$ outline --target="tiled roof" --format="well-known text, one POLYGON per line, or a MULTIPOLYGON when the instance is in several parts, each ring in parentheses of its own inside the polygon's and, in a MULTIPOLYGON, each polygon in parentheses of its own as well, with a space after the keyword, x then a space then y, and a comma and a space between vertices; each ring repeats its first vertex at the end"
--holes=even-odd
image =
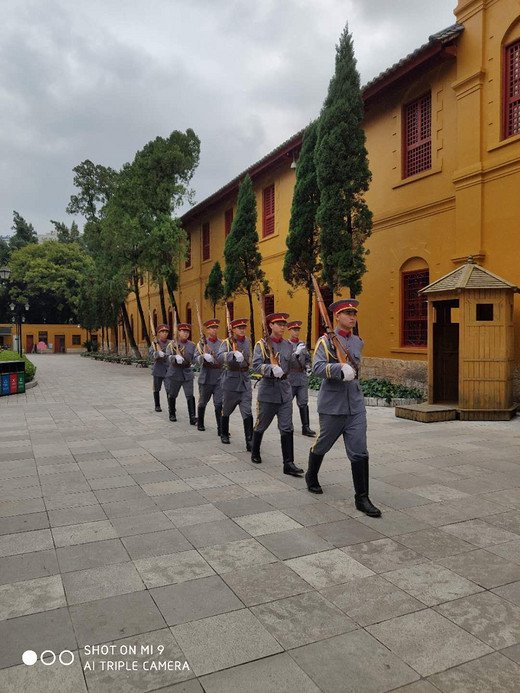
POLYGON ((389 77, 396 71, 417 57, 427 49, 439 43, 443 45, 450 43, 460 35, 464 29, 463 25, 454 22, 454 24, 430 36, 428 42, 424 44, 378 75, 361 88, 363 92, 374 86, 378 82, 389 77))
POLYGON ((513 284, 476 264, 470 259, 467 263, 456 269, 419 291, 420 294, 425 294, 456 290, 459 289, 511 289, 518 292, 518 288, 513 284))

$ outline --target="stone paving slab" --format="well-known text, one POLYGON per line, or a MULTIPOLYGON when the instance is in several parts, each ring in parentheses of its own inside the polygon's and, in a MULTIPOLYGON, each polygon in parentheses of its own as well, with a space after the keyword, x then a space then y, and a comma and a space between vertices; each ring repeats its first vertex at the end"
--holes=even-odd
MULTIPOLYGON (((264 434, 261 465, 251 465, 238 413, 231 418, 231 446, 221 446, 211 419, 204 433, 189 426, 187 409, 180 398, 177 423, 169 422, 167 412, 154 413, 150 393, 150 371, 69 356, 35 355, 39 385, 21 395, 0 399, 0 690, 9 693, 76 692, 249 693, 345 693, 415 693, 519 690, 520 646, 520 416, 510 422, 452 422, 424 425, 394 418, 392 409, 368 408, 372 498, 384 512, 382 519, 369 518, 355 509, 349 463, 339 441, 322 465, 324 495, 308 495, 303 480, 283 475, 278 432, 274 425, 264 434), (71 666, 20 663, 24 650, 70 650, 75 659, 71 666), (115 647, 113 654, 86 656, 89 646, 115 647), (101 668, 101 660, 122 662, 120 670, 101 668), (144 668, 146 661, 162 666, 153 673, 144 668), (95 658, 97 669, 86 666, 95 658)), ((297 425, 294 439, 296 462, 305 467, 311 440, 301 436, 297 425)), ((316 396, 310 395, 311 426, 317 429, 316 396)))

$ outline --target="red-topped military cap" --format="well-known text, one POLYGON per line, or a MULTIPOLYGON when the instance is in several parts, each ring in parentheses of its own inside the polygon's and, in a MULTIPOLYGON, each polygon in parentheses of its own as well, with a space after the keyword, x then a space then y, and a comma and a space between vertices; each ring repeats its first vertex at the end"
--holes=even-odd
POLYGON ((216 327, 218 327, 220 323, 220 320, 218 319, 213 318, 203 323, 203 326, 207 328, 216 327))
POLYGON ((302 325, 302 321, 300 320, 292 320, 287 323, 287 328, 290 329, 298 328, 302 325))
POLYGON ((329 311, 333 312, 335 315, 346 310, 355 310, 357 313, 357 307, 359 304, 359 300, 352 298, 345 298, 337 301, 333 303, 329 306, 329 311))
POLYGON ((156 331, 158 332, 162 330, 167 330, 165 331, 169 332, 169 326, 165 324, 161 324, 157 326, 156 331))
POLYGON ((250 319, 246 318, 238 318, 231 321, 231 327, 234 328, 245 326, 246 326, 250 319))
POLYGON ((177 327, 179 329, 177 330, 182 330, 191 331, 191 324, 185 323, 179 323, 177 327))
POLYGON ((279 322, 287 322, 288 317, 289 319, 289 314, 282 312, 276 312, 266 316, 266 319, 268 323, 279 322))

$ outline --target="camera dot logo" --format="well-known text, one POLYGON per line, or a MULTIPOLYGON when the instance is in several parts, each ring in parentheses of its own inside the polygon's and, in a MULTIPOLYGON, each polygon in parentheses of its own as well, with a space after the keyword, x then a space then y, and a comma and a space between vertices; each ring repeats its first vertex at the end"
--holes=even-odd
MULTIPOLYGON (((40 654, 39 658, 42 664, 46 666, 52 666, 58 660, 61 665, 68 666, 72 664, 75 658, 74 653, 69 650, 64 650, 58 654, 51 650, 45 650, 40 654)), ((22 655, 22 662, 28 666, 34 665, 38 659, 37 653, 31 650, 26 650, 22 655)))

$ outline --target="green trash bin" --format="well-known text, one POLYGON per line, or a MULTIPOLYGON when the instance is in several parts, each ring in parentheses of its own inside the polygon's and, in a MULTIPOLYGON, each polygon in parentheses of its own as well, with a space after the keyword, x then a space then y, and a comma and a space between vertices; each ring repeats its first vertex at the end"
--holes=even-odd
POLYGON ((25 391, 25 372, 18 372, 17 377, 17 382, 18 390, 17 388, 18 393, 24 393, 25 391))

